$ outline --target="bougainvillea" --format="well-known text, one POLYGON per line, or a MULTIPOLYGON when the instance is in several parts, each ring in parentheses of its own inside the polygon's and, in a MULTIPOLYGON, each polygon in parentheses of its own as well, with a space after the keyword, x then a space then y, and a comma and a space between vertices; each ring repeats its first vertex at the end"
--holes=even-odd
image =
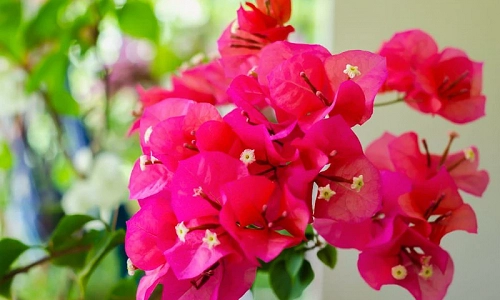
MULTIPOLYGON (((351 127, 364 124, 372 115, 376 94, 391 90, 403 92, 406 103, 422 112, 440 115, 456 123, 468 122, 483 116, 485 96, 481 94, 481 64, 471 61, 463 51, 450 48, 438 52, 437 45, 429 35, 418 30, 399 33, 383 45, 378 54, 357 49, 334 55, 319 45, 298 44, 285 41, 294 28, 286 24, 291 14, 291 1, 246 2, 237 12, 237 17, 222 34, 218 42, 220 58, 184 71, 173 79, 172 90, 153 89, 146 91, 139 88, 142 106, 133 129, 139 131, 143 154, 137 161, 130 177, 130 197, 139 201, 141 208, 128 222, 126 245, 130 270, 140 269, 146 272, 139 284, 137 299, 148 299, 157 285, 163 285, 162 299, 239 299, 252 285, 257 271, 270 272, 271 277, 286 271, 290 283, 301 284, 295 277, 309 270, 303 256, 306 251, 317 249, 319 258, 328 264, 331 246, 361 250, 358 265, 361 277, 376 290, 386 284, 397 284, 408 290, 416 299, 443 299, 453 276, 453 260, 440 245, 441 237, 455 230, 477 232, 476 217, 470 205, 464 203, 459 190, 478 196, 482 195, 488 183, 488 173, 478 169, 479 155, 475 146, 450 154, 451 142, 458 134, 450 134, 450 142, 442 155, 431 154, 424 139, 421 152, 417 133, 411 132, 397 136, 387 133, 368 147, 365 152, 351 127), (291 260, 294 255, 302 259, 299 267, 276 270, 280 262, 291 260), (235 109, 224 115, 219 114, 217 104, 232 103, 235 109)), ((297 294, 279 294, 284 300, 297 294)))

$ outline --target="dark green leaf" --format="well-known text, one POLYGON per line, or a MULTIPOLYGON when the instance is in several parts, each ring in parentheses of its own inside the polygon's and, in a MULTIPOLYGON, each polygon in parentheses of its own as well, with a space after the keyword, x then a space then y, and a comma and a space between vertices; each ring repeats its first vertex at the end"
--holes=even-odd
POLYGON ((294 277, 291 294, 291 299, 295 299, 301 296, 303 292, 307 287, 313 281, 314 277, 314 272, 310 263, 306 260, 304 260, 297 277, 295 279, 294 277))
POLYGON ((109 300, 136 300, 137 284, 136 280, 135 275, 134 277, 130 277, 125 279, 120 280, 113 288, 109 297, 109 300))
POLYGON ((70 237, 76 232, 82 229, 85 224, 91 221, 96 220, 92 217, 87 215, 67 215, 62 218, 53 232, 50 239, 48 247, 51 248, 57 248, 59 244, 66 242, 69 237, 70 237))
POLYGON ((317 252, 317 256, 324 264, 332 269, 335 267, 337 260, 337 249, 329 244, 326 244, 326 246, 317 252))
POLYGON ((306 230, 305 235, 308 240, 312 240, 314 238, 315 234, 314 230, 312 226, 313 225, 308 224, 306 228, 306 230))
POLYGON ((121 9, 117 10, 117 13, 119 24, 123 32, 135 38, 146 38, 156 43, 158 41, 159 33, 159 25, 152 6, 150 2, 135 0, 129 0, 121 9))
POLYGON ((13 279, 10 279, 0 284, 0 296, 2 296, 6 298, 10 299, 11 295, 11 286, 13 279))
POLYGON ((295 277, 301 268, 302 265, 304 260, 304 252, 302 251, 295 251, 292 247, 288 252, 285 259, 286 267, 286 269, 291 278, 295 278, 295 277))
POLYGON ((8 279, 3 279, 3 276, 8 273, 11 268, 11 266, 23 252, 30 248, 28 246, 17 240, 9 238, 1 239, 0 241, 0 294, 9 297, 10 289, 12 278, 8 279))
POLYGON ((101 231, 91 230, 92 231, 85 232, 80 235, 76 235, 68 236, 66 240, 53 248, 49 249, 54 258, 51 261, 54 265, 65 266, 70 268, 76 271, 80 270, 84 267, 86 258, 90 250, 100 239, 103 235, 101 231))
POLYGON ((274 263, 271 268, 269 272, 270 284, 273 290, 277 297, 281 300, 286 300, 291 299, 292 283, 293 285, 292 279, 286 270, 286 264, 284 260, 279 260, 274 263))
POLYGON ((105 236, 95 245, 88 254, 86 259, 84 268, 77 273, 78 280, 82 289, 84 288, 87 283, 90 276, 97 266, 100 261, 113 249, 124 242, 125 233, 122 229, 117 231, 109 232, 105 231, 105 236))
POLYGON ((7 273, 12 263, 25 251, 30 247, 21 242, 17 240, 9 238, 4 239, 0 240, 0 277, 7 273))

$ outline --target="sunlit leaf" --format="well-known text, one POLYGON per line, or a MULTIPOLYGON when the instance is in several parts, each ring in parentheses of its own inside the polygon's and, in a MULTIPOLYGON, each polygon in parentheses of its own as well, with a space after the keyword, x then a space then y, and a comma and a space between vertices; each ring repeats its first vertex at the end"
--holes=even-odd
POLYGON ((51 0, 45 2, 32 20, 28 23, 25 35, 25 42, 28 48, 32 48, 45 41, 59 38, 62 30, 59 23, 62 8, 68 4, 69 0, 51 0))
POLYGON ((0 169, 7 170, 11 168, 13 163, 13 157, 12 152, 11 152, 7 142, 5 141, 1 141, 0 144, 0 169))
POLYGON ((22 8, 20 0, 0 0, 0 53, 4 52, 9 55, 19 59, 20 54, 19 52, 21 47, 19 37, 19 29, 21 24, 22 18, 22 8))
POLYGON ((159 33, 159 25, 152 6, 150 2, 135 0, 129 0, 123 7, 117 10, 118 21, 123 32, 135 38, 146 38, 156 43, 158 41, 159 33))

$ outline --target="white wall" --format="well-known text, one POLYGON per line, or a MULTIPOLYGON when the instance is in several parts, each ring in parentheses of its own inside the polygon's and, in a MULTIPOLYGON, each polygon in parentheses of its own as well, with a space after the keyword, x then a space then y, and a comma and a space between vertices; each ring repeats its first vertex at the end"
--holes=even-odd
MULTIPOLYGON (((461 300, 479 299, 478 300, 500 299, 500 188, 498 184, 500 177, 500 0, 337 0, 334 11, 335 23, 334 53, 350 49, 376 50, 382 41, 390 38, 394 32, 412 28, 421 28, 434 36, 440 47, 451 46, 462 48, 475 60, 485 62, 484 73, 484 92, 488 97, 486 110, 487 116, 480 120, 465 126, 455 125, 438 117, 433 118, 419 114, 401 103, 393 106, 376 108, 373 118, 361 128, 356 129, 364 146, 377 137, 386 129, 398 134, 410 130, 416 131, 419 135, 427 138, 432 152, 441 153, 447 140, 447 133, 452 130, 459 132, 461 136, 453 146, 455 151, 470 145, 477 145, 480 151, 481 166, 490 172, 490 185, 482 199, 467 196, 463 197, 476 210, 479 226, 479 235, 473 235, 457 232, 448 235, 443 241, 442 246, 449 251, 455 261, 455 277, 446 299, 461 300)), ((408 292, 398 287, 385 287, 379 292, 370 289, 361 279, 356 268, 357 255, 356 251, 340 251, 337 268, 333 271, 324 270, 324 299, 348 300, 367 299, 412 299, 408 292)))

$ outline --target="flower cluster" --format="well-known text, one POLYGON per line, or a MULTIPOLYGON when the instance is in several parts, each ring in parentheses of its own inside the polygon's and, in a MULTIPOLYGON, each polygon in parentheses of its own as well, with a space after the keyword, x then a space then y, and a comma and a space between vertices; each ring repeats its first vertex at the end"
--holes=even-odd
MULTIPOLYGON (((374 288, 387 284, 398 284, 406 288, 418 299, 438 299, 443 297, 453 273, 453 264, 448 254, 438 246, 445 233, 457 230, 476 231, 475 215, 470 206, 463 202, 458 189, 480 196, 488 184, 487 172, 478 171, 478 152, 473 147, 456 154, 433 155, 419 152, 417 135, 410 133, 398 137, 387 134, 370 146, 365 153, 351 127, 363 124, 372 115, 375 96, 382 89, 398 83, 389 67, 389 79, 384 56, 360 50, 332 54, 322 46, 292 43, 285 41, 294 28, 286 23, 291 15, 290 0, 261 1, 239 8, 236 19, 226 28, 218 42, 220 58, 186 69, 175 79, 172 90, 140 90, 143 107, 133 128, 139 132, 143 155, 136 162, 130 178, 130 198, 138 200, 141 208, 127 223, 126 250, 130 259, 129 270, 141 269, 146 272, 139 284, 137 299, 148 299, 158 283, 163 285, 163 299, 239 299, 252 285, 258 267, 278 257, 286 249, 306 242, 306 227, 310 224, 326 241, 334 246, 360 249, 359 269, 364 279, 374 288), (222 116, 214 104, 232 103, 235 109, 222 116)), ((387 63, 392 66, 391 58, 387 55, 387 63)))
POLYGON ((383 89, 387 91, 393 90, 404 93, 404 101, 415 109, 425 113, 436 114, 455 123, 461 124, 473 121, 485 115, 485 104, 486 98, 482 93, 482 63, 471 61, 464 51, 454 48, 446 48, 438 53, 438 46, 431 36, 420 30, 410 30, 393 35, 391 40, 383 44, 378 53, 387 58, 388 79, 383 89))

